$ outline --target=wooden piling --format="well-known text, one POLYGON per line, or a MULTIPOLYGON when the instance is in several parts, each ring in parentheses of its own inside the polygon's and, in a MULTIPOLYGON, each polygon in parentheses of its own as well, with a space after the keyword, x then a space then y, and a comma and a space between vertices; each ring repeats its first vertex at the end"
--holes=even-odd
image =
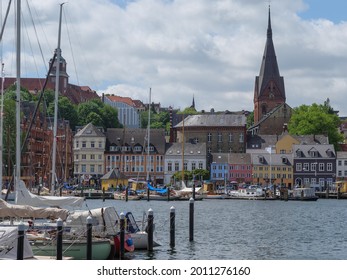
POLYGON ((18 226, 18 233, 17 250, 17 260, 23 260, 24 258, 24 234, 25 227, 23 223, 24 222, 20 222, 18 226))
POLYGON ((87 222, 87 247, 86 258, 87 260, 91 260, 92 258, 92 217, 90 216, 88 216, 86 220, 87 222))
POLYGON ((148 211, 148 232, 147 230, 148 238, 148 242, 147 247, 148 251, 153 251, 153 230, 154 232, 153 226, 153 222, 154 218, 153 215, 153 211, 154 210, 150 209, 148 211))
POLYGON ((340 197, 341 194, 340 187, 337 187, 337 199, 340 199, 341 195, 340 197))
POLYGON ((125 215, 122 211, 120 214, 120 248, 119 257, 121 260, 124 259, 125 248, 124 244, 125 240, 125 215))
POLYGON ((126 190, 125 199, 126 203, 128 200, 129 192, 128 194, 129 190, 129 186, 127 186, 125 192, 126 190))
POLYGON ((57 244, 56 259, 58 260, 62 260, 63 256, 62 254, 63 248, 63 222, 61 218, 60 217, 57 221, 57 244))
POLYGON ((172 206, 170 209, 170 247, 175 247, 175 207, 172 206))
POLYGON ((193 241, 194 239, 194 199, 192 198, 190 198, 189 203, 189 241, 193 241))
POLYGON ((329 197, 329 186, 327 186, 326 189, 326 199, 330 198, 329 197))

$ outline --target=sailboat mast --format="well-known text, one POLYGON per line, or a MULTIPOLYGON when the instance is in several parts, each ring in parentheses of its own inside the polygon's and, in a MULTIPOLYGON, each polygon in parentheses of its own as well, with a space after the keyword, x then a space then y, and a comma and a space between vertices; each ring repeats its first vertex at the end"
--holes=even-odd
POLYGON ((4 108, 4 84, 5 78, 4 69, 4 65, 2 62, 2 69, 1 74, 2 72, 1 92, 1 96, 0 113, 0 189, 2 189, 3 183, 3 128, 4 108))
POLYGON ((56 67, 55 88, 55 93, 54 114, 54 118, 53 137, 52 158, 52 165, 51 190, 51 194, 54 194, 55 189, 56 175, 56 160, 57 138, 57 134, 58 112, 58 108, 59 86, 59 79, 60 69, 61 51, 60 47, 61 35, 62 10, 64 3, 61 3, 60 6, 59 31, 58 29, 58 42, 56 52, 56 67))
POLYGON ((21 72, 20 66, 21 64, 21 44, 20 40, 21 36, 21 0, 17 0, 16 19, 16 160, 15 177, 14 175, 15 181, 15 190, 19 189, 19 183, 21 175, 21 155, 20 130, 21 132, 20 125, 20 110, 21 106, 20 99, 20 94, 21 78, 20 80, 21 72))
POLYGON ((149 180, 149 171, 150 153, 149 149, 150 145, 150 118, 151 96, 151 89, 150 87, 149 96, 148 114, 148 119, 147 136, 147 161, 146 159, 147 167, 147 179, 146 177, 147 183, 149 180))

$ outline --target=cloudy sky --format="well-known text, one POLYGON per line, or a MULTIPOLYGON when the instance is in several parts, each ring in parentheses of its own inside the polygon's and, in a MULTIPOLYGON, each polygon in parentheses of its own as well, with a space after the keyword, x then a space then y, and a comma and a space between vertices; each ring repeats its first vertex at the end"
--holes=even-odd
MULTIPOLYGON (((328 97, 333 108, 340 111, 340 116, 347 116, 347 12, 347 0, 318 1, 314 0, 159 0, 73 0, 64 4, 61 43, 62 53, 68 64, 70 83, 89 86, 99 93, 111 93, 148 102, 150 87, 152 92, 152 102, 183 109, 190 106, 194 95, 197 110, 235 111, 242 110, 253 110, 253 95, 255 78, 259 73, 266 37, 269 2, 271 6, 271 14, 273 37, 280 72, 285 82, 287 102, 292 108, 304 104, 323 103, 328 97)), ((62 1, 52 0, 22 0, 23 17, 22 24, 22 77, 45 77, 49 60, 57 44, 59 5, 62 1)), ((15 76, 13 17, 9 16, 2 43, 2 58, 5 64, 6 76, 15 76)), ((3 0, 0 5, 3 20, 8 1, 3 0)))

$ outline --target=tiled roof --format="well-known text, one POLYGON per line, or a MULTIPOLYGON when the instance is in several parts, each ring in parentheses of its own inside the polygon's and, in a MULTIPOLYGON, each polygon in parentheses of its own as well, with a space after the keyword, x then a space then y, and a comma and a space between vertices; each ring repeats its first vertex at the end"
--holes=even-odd
POLYGON ((91 123, 89 123, 76 133, 75 137, 79 137, 83 136, 90 137, 105 137, 104 133, 103 133, 96 127, 91 123))
MULTIPOLYGON (((108 146, 112 144, 119 145, 119 141, 123 142, 125 146, 126 145, 132 146, 137 144, 143 146, 143 147, 147 145, 146 138, 147 140, 147 129, 134 129, 126 128, 128 129, 116 128, 110 128, 106 130, 107 144, 108 146)), ((150 142, 157 150, 160 155, 165 153, 165 129, 150 129, 150 142)))
POLYGON ((105 98, 107 98, 113 102, 117 102, 124 103, 132 107, 136 107, 137 102, 136 105, 131 98, 127 97, 123 97, 115 95, 105 95, 105 98))
MULTIPOLYGON (((245 126, 246 124, 246 116, 244 115, 228 114, 201 114, 197 115, 191 115, 185 118, 184 121, 184 126, 187 127, 226 127, 245 126)), ((183 127, 183 121, 179 122, 175 127, 183 127)))
POLYGON ((193 155, 206 156, 206 143, 199 143, 195 144, 186 142, 183 146, 182 143, 171 143, 167 145, 166 151, 165 155, 182 155, 182 149, 184 146, 184 155, 193 155))

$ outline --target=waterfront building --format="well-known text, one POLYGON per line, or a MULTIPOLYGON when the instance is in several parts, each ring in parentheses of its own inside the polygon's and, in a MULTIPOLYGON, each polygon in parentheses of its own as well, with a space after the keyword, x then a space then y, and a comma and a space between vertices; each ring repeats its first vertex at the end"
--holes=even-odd
POLYGON ((336 181, 345 180, 347 179, 347 152, 345 151, 338 151, 336 154, 336 181))
POLYGON ((292 188, 293 176, 293 158, 292 154, 276 154, 274 148, 270 152, 269 148, 268 151, 263 151, 263 153, 251 153, 251 159, 253 170, 253 183, 262 185, 263 186, 272 186, 270 185, 283 186, 288 188, 292 188))
POLYGON ((230 182, 229 165, 228 161, 229 155, 228 153, 212 153, 212 159, 211 157, 212 162, 210 168, 210 181, 215 185, 228 185, 230 182))
MULTIPOLYGON (((164 184, 169 184, 176 183, 172 181, 172 177, 175 173, 185 171, 190 171, 194 174, 194 170, 201 169, 207 169, 206 158, 206 143, 171 143, 167 145, 165 156, 165 167, 164 174, 165 172, 164 180, 164 184)), ((200 180, 202 178, 195 178, 196 180, 200 180)))
POLYGON ((318 186, 323 190, 332 185, 336 178, 336 155, 335 150, 333 145, 329 144, 312 145, 306 144, 302 144, 300 145, 293 145, 293 177, 295 185, 306 186, 315 185, 313 186, 318 186))
POLYGON ((149 179, 155 184, 163 184, 164 180, 164 168, 165 142, 165 129, 151 129, 150 133, 149 144, 148 141, 148 129, 110 128, 105 133, 107 140, 105 154, 105 172, 108 172, 116 168, 123 174, 129 178, 142 181, 149 179))
POLYGON ((75 178, 78 178, 78 182, 87 185, 98 185, 98 179, 105 173, 104 166, 104 154, 106 142, 106 137, 101 128, 97 127, 90 123, 78 130, 73 139, 74 165, 74 174, 75 178))
POLYGON ((251 154, 243 153, 230 153, 229 155, 228 153, 229 174, 230 182, 244 183, 249 184, 253 184, 252 175, 253 170, 252 169, 251 154))

